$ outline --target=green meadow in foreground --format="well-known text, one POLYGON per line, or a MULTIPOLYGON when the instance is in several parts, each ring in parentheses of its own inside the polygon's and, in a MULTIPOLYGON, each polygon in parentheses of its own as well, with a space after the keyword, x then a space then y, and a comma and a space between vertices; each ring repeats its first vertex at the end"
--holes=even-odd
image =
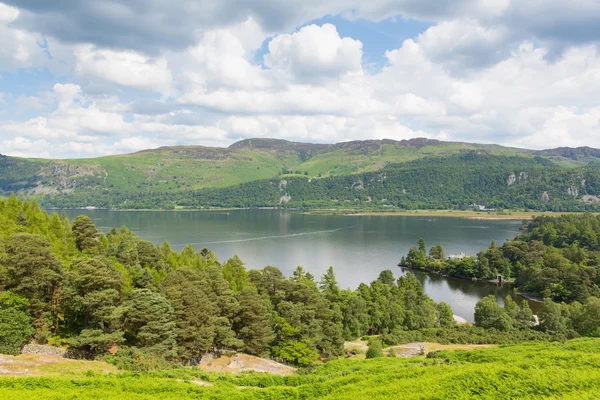
POLYGON ((100 375, 89 374, 73 377, 62 376, 38 378, 0 378, 0 398, 5 400, 52 399, 229 399, 468 399, 472 398, 509 399, 535 398, 544 399, 600 399, 600 339, 577 339, 564 343, 531 343, 470 351, 441 351, 410 359, 385 357, 367 360, 343 360, 329 362, 309 373, 283 377, 264 374, 210 374, 192 369, 181 369, 140 375, 131 373, 100 375))

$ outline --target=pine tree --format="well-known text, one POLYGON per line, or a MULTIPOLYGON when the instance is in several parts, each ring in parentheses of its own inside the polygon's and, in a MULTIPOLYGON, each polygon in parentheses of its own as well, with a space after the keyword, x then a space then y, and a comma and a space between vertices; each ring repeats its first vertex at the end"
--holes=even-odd
POLYGON ((99 234, 97 229, 88 216, 82 216, 77 217, 74 221, 72 227, 72 231, 75 238, 75 242, 78 250, 84 253, 91 254, 91 255, 100 254, 102 250, 102 246, 99 240, 99 234))

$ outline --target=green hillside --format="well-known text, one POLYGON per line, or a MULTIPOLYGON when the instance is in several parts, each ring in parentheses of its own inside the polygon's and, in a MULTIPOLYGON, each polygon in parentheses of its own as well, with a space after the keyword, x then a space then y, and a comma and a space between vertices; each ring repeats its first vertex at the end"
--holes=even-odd
POLYGON ((214 148, 198 146, 164 147, 132 154, 86 159, 58 160, 24 159, 0 156, 0 192, 33 196, 48 206, 79 207, 155 208, 225 206, 279 206, 281 202, 291 206, 340 206, 339 202, 357 202, 370 208, 375 204, 405 208, 463 208, 468 202, 505 207, 540 208, 536 205, 544 192, 549 192, 551 200, 572 203, 568 208, 575 210, 597 201, 595 187, 583 183, 588 172, 597 170, 600 150, 585 148, 560 148, 541 152, 491 145, 439 141, 418 138, 404 141, 374 140, 327 144, 299 143, 273 139, 248 139, 235 143, 228 148, 214 148), (518 193, 520 201, 506 201, 500 190, 509 176, 515 172, 529 175, 527 193, 518 193), (375 175, 385 175, 387 180, 378 188, 370 183, 375 175), (490 193, 489 187, 480 188, 480 182, 498 181, 490 193), (544 168, 543 178, 527 172, 527 167, 534 171, 544 168), (566 195, 572 185, 578 189, 576 195, 566 195), (309 179, 313 187, 320 186, 316 192, 305 187, 309 179), (476 166, 475 170, 463 171, 466 164, 476 166), (480 157, 475 164, 465 156, 480 157), (279 186, 289 182, 289 190, 279 186), (356 189, 354 183, 369 190, 356 189))
POLYGON ((60 399, 190 399, 210 398, 216 399, 384 399, 596 399, 600 394, 600 339, 579 339, 564 343, 531 343, 470 351, 439 351, 428 357, 332 361, 307 374, 282 377, 265 374, 215 375, 192 369, 182 369, 150 374, 132 374, 128 373, 101 375, 91 372, 87 375, 37 378, 0 378, 0 397, 7 400, 60 399))

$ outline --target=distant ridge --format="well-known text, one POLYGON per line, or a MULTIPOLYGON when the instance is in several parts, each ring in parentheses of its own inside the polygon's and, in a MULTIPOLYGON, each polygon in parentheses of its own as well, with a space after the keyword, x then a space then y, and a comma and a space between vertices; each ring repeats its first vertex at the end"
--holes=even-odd
MULTIPOLYGON (((413 196, 413 204, 425 204, 438 194, 415 196, 415 187, 429 184, 451 168, 459 168, 455 174, 438 183, 438 187, 460 187, 449 182, 471 172, 460 170, 459 166, 472 161, 497 163, 506 171, 495 175, 484 166, 468 185, 457 190, 452 196, 458 197, 477 193, 480 184, 498 188, 498 183, 513 187, 520 182, 531 189, 526 196, 520 192, 519 204, 538 204, 540 198, 563 202, 573 209, 572 201, 589 204, 600 202, 600 188, 596 194, 593 184, 598 180, 593 174, 586 178, 580 169, 600 164, 600 150, 588 147, 571 148, 565 147, 540 151, 485 144, 445 141, 420 137, 402 140, 380 139, 347 141, 334 144, 297 142, 270 138, 251 138, 240 140, 227 147, 213 147, 194 145, 165 146, 129 154, 84 159, 50 160, 0 156, 0 194, 14 193, 44 199, 48 205, 73 207, 162 208, 174 207, 184 204, 197 204, 195 192, 206 189, 232 188, 207 197, 203 204, 216 205, 274 206, 281 203, 304 204, 315 200, 314 182, 326 178, 335 178, 333 186, 321 189, 319 203, 336 206, 335 198, 349 190, 358 195, 343 201, 375 202, 372 190, 382 193, 383 188, 371 186, 378 182, 388 191, 379 202, 402 195, 413 196), (410 185, 401 187, 386 178, 392 170, 406 164, 423 170, 410 185), (559 171, 549 175, 531 172, 539 166, 571 171, 568 176, 559 171), (313 182, 311 188, 303 187, 298 180, 286 190, 287 182, 300 178, 313 182), (246 203, 229 203, 232 198, 245 198, 254 197, 246 203), (274 187, 278 188, 269 200, 264 196, 274 187), (271 179, 272 186, 258 186, 271 179), (369 174, 368 182, 357 176, 369 174), (559 183, 564 186, 555 193, 559 183)), ((485 204, 476 197, 469 200, 470 204, 485 204)))

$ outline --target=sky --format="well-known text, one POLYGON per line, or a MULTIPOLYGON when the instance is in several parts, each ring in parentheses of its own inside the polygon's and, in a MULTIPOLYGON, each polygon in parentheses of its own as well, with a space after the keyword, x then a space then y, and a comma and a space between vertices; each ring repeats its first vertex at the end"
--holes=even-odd
POLYGON ((93 0, 0 0, 0 154, 26 157, 73 158, 119 154, 168 145, 226 146, 245 138, 263 137, 318 143, 387 138, 397 140, 420 137, 442 140, 500 144, 535 149, 584 146, 600 147, 600 0, 298 0, 93 0))

